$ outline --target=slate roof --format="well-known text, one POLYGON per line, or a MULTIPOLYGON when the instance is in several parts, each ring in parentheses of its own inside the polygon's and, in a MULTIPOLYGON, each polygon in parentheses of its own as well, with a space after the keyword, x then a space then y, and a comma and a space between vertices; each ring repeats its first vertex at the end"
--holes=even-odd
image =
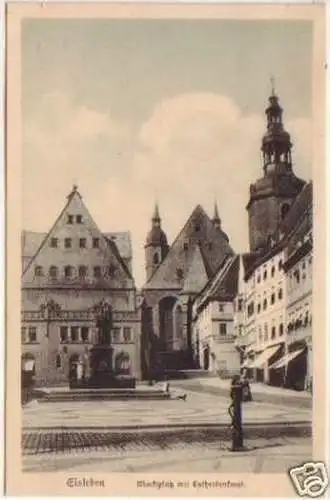
MULTIPOLYGON (((221 229, 217 228, 201 206, 197 205, 190 216, 170 248, 167 255, 144 286, 144 290, 156 289, 160 290, 165 289, 178 290, 182 290, 191 266, 196 269, 201 267, 200 261, 202 260, 208 279, 212 277, 226 257, 234 253, 228 241, 228 237, 221 229), (200 248, 195 255, 197 245, 200 248), (199 263, 195 262, 198 256, 199 263)), ((197 283, 195 277, 193 282, 197 283)))
POLYGON ((280 230, 286 236, 295 228, 301 218, 309 208, 311 208, 313 204, 313 184, 311 180, 308 184, 306 184, 300 193, 295 200, 282 223, 281 222, 280 230))

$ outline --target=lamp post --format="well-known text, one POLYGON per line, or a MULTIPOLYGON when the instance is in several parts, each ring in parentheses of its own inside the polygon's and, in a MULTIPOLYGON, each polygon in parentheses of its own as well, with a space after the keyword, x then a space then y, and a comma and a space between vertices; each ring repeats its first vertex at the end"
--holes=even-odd
POLYGON ((59 314, 61 310, 61 306, 56 302, 52 299, 49 299, 49 300, 40 306, 40 309, 42 316, 46 321, 46 337, 49 337, 49 333, 50 325, 51 321, 55 319, 59 314))

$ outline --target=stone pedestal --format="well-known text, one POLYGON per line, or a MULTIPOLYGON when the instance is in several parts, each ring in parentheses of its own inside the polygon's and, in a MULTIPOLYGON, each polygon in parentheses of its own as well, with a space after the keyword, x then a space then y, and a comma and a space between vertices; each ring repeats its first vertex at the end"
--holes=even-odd
POLYGON ((108 388, 115 387, 115 375, 113 369, 113 365, 112 361, 113 357, 113 348, 108 345, 101 345, 95 345, 90 351, 90 376, 87 383, 88 387, 93 388, 108 388))

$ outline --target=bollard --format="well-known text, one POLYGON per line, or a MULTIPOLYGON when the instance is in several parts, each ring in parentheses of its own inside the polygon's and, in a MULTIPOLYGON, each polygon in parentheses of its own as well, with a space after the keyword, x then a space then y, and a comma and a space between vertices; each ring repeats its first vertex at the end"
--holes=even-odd
POLYGON ((230 395, 232 402, 228 409, 229 414, 231 417, 232 442, 232 446, 231 451, 240 451, 244 448, 243 445, 242 413, 243 387, 238 377, 234 377, 231 384, 231 388, 230 395))

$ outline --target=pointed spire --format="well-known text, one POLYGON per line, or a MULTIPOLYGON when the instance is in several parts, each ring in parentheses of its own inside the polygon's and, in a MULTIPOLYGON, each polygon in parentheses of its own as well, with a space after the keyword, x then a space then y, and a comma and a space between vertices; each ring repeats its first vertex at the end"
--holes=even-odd
POLYGON ((221 225, 221 220, 219 216, 218 207, 216 200, 214 203, 214 213, 212 221, 215 226, 220 229, 221 225))
POLYGON ((161 221, 161 219, 159 213, 159 208, 157 200, 155 203, 154 213, 152 219, 153 223, 154 222, 160 223, 161 221))
POLYGON ((78 189, 78 188, 77 184, 73 184, 72 190, 71 191, 67 197, 67 199, 71 199, 76 193, 81 199, 82 197, 79 192, 78 189))
POLYGON ((270 79, 271 85, 271 96, 274 97, 276 96, 275 87, 275 77, 272 75, 270 79))

